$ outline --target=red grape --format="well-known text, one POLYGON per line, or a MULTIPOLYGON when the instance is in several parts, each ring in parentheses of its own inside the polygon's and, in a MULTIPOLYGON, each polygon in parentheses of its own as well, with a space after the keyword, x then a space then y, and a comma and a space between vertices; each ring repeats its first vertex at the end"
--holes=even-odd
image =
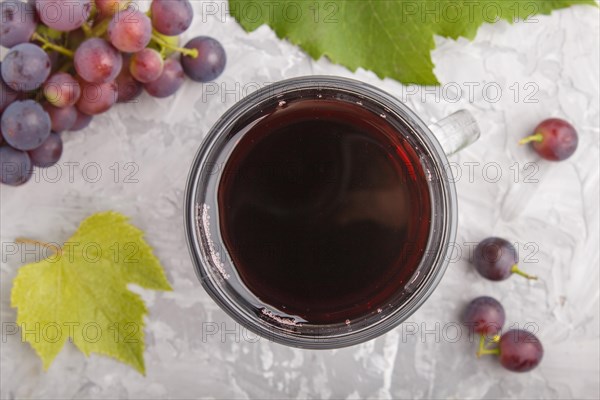
POLYGON ((91 4, 90 0, 36 0, 35 4, 39 16, 43 23, 49 27, 62 32, 68 32, 76 29, 82 26, 90 15, 91 9, 91 4))
MULTIPOLYGON (((15 91, 6 84, 2 78, 0 73, 0 113, 9 105, 13 102, 18 98, 18 92, 15 91)), ((1 62, 0 64, 0 71, 1 69, 1 62)))
POLYGON ((99 13, 102 17, 106 17, 110 16, 114 14, 118 11, 122 11, 126 9, 131 2, 131 0, 95 0, 94 2, 99 13))
POLYGON ((0 46, 10 48, 21 43, 29 42, 36 28, 37 22, 37 17, 34 7, 30 4, 19 1, 7 1, 0 4, 0 16, 2 24, 0 27, 0 46))
POLYGON ((535 368, 542 360, 544 351, 541 343, 535 335, 525 330, 514 329, 509 331, 502 335, 499 345, 499 350, 500 362, 505 369, 516 372, 526 372, 535 368))
POLYGON ((170 96, 176 92, 180 88, 184 81, 184 73, 181 65, 179 61, 173 58, 168 58, 164 63, 163 71, 159 78, 154 81, 144 84, 145 89, 152 97, 162 98, 170 96))
POLYGON ((115 82, 98 84, 81 81, 80 84, 82 88, 82 94, 77 104, 78 110, 89 115, 94 115, 102 113, 106 111, 115 104, 118 96, 115 82))
POLYGON ((463 316, 463 323, 468 326, 473 328, 475 333, 486 336, 495 335, 501 330, 505 320, 505 313, 501 304, 494 298, 487 296, 481 296, 471 301, 468 305, 463 316))
POLYGON ((51 130, 58 133, 63 131, 68 130, 72 127, 75 122, 77 118, 77 111, 74 106, 70 106, 59 108, 52 105, 48 103, 44 103, 43 107, 50 117, 51 123, 51 130))
POLYGON ((20 151, 9 146, 2 146, 0 149, 0 182, 7 185, 16 186, 20 185, 26 182, 30 179, 32 171, 32 165, 29 155, 24 151, 20 151))
POLYGON ((74 65, 77 72, 81 78, 88 82, 97 83, 106 83, 114 81, 121 69, 122 65, 122 57, 118 50, 105 40, 98 38, 90 38, 83 42, 75 52, 74 57, 74 65))
POLYGON ((190 40, 184 47, 190 49, 197 49, 198 53, 198 57, 184 56, 181 57, 181 63, 186 75, 196 82, 208 82, 217 78, 224 70, 226 63, 226 52, 218 41, 210 37, 204 36, 200 36, 190 40))
POLYGON ((48 102, 57 107, 65 107, 75 105, 81 94, 81 89, 76 79, 66 72, 59 72, 50 76, 43 86, 43 91, 48 102))
POLYGON ((152 25, 159 33, 170 36, 179 35, 189 28, 193 19, 193 10, 191 4, 188 0, 153 0, 151 5, 152 25))
POLYGON ((536 279, 536 277, 526 274, 518 268, 518 259, 516 250, 513 245, 506 240, 498 237, 489 237, 478 244, 474 251, 473 262, 478 272, 485 278, 496 281, 504 280, 516 273, 529 279, 536 279))
POLYGON ((117 87, 118 95, 117 102, 128 102, 133 100, 141 94, 143 90, 143 85, 132 77, 129 66, 130 64, 131 56, 127 54, 124 56, 123 62, 123 66, 120 72, 115 81, 117 87))
POLYGON ((40 47, 30 43, 23 43, 12 47, 2 62, 1 67, 1 72, 3 80, 14 90, 19 91, 30 91, 36 89, 41 86, 48 77, 51 70, 51 62, 47 53, 40 47))
POLYGON ((83 113, 78 110, 77 111, 77 117, 75 122, 69 130, 70 131, 78 131, 83 129, 87 127, 90 123, 93 118, 93 116, 86 114, 83 113))
POLYGON ((63 144, 60 135, 56 133, 51 133, 45 141, 38 147, 28 152, 31 161, 34 166, 45 168, 56 164, 62 155, 63 144))
POLYGON ((26 100, 22 101, 15 101, 4 110, 1 120, 1 128, 2 134, 7 143, 14 148, 20 150, 31 150, 37 147, 47 138, 50 133, 51 123, 48 113, 44 110, 40 104, 32 100, 26 100))
POLYGON ((132 76, 139 82, 145 83, 153 81, 159 78, 163 70, 164 63, 160 53, 153 49, 147 48, 132 55, 129 68, 132 76))
POLYGON ((108 29, 108 37, 113 46, 123 52, 129 52, 131 53, 140 51, 146 47, 150 42, 152 31, 152 25, 149 17, 134 8, 128 8, 127 10, 116 13, 111 20, 108 29))
POLYGON ((535 151, 544 159, 552 161, 561 161, 567 159, 576 151, 578 144, 578 136, 576 131, 572 125, 561 119, 554 118, 546 120, 539 124, 534 130, 534 134, 523 139, 518 143, 523 144, 531 142, 535 151))

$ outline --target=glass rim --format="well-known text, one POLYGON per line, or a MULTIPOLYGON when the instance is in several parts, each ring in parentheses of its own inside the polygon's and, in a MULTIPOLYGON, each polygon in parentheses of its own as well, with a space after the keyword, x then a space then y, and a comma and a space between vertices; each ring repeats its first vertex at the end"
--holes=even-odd
POLYGON ((446 168, 447 158, 440 144, 428 126, 405 104, 381 89, 357 80, 331 76, 306 76, 279 81, 260 89, 245 97, 228 109, 215 123, 204 139, 194 158, 186 185, 184 221, 187 242, 195 272, 205 290, 216 303, 239 324, 258 335, 278 343, 294 347, 316 349, 329 349, 345 347, 368 341, 389 331, 407 319, 426 301, 440 282, 449 263, 450 245, 455 240, 457 221, 457 201, 454 183, 449 179, 446 168), (428 181, 432 207, 432 221, 425 251, 417 270, 420 270, 428 254, 434 254, 433 258, 428 260, 429 268, 423 280, 401 305, 384 317, 371 324, 355 330, 351 329, 337 334, 313 335, 295 333, 293 329, 270 324, 244 309, 222 289, 211 271, 215 270, 206 254, 198 224, 198 212, 200 204, 198 197, 202 177, 210 164, 207 160, 217 141, 233 127, 237 121, 250 114, 264 101, 276 99, 299 90, 319 90, 326 89, 350 93, 379 104, 410 128, 412 134, 426 149, 435 171, 424 171, 430 174, 435 172, 436 179, 428 181), (433 198, 431 182, 438 182, 439 198, 433 198), (433 232, 434 218, 442 218, 439 232, 433 232), (433 240, 436 233, 440 241, 433 240), (441 206, 441 212, 434 211, 441 206))

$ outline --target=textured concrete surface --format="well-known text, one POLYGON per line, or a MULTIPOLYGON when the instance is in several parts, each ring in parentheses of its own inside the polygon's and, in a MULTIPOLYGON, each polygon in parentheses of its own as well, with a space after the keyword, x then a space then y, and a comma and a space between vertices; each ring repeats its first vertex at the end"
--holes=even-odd
MULTIPOLYGON (((94 121, 86 131, 66 134, 61 176, 45 175, 21 188, 1 187, 1 239, 4 244, 19 236, 59 242, 68 238, 80 220, 93 212, 110 209, 125 213, 146 232, 175 290, 171 293, 141 292, 149 307, 146 332, 147 377, 111 359, 96 355, 86 358, 69 343, 46 373, 30 346, 21 342, 17 335, 3 334, 1 357, 1 398, 339 398, 599 398, 599 301, 599 15, 596 9, 576 7, 512 26, 503 22, 482 27, 475 41, 436 39, 438 47, 433 54, 439 79, 446 84, 436 92, 406 87, 362 70, 353 73, 324 59, 315 62, 293 45, 277 39, 267 26, 247 35, 233 20, 200 16, 201 2, 195 2, 196 16, 186 38, 208 33, 223 42, 230 60, 218 87, 187 82, 178 95, 164 101, 143 96, 137 104, 120 105, 94 121), (260 340, 236 326, 203 291, 194 274, 186 246, 182 223, 184 185, 192 158, 213 122, 246 91, 280 79, 309 74, 328 74, 352 77, 374 84, 404 99, 428 124, 462 107, 475 113, 484 132, 481 141, 454 157, 460 211, 457 241, 463 255, 451 264, 437 291, 409 321, 381 338, 355 347, 332 351, 302 351, 260 340), (528 374, 505 372, 494 359, 475 359, 475 345, 464 335, 456 339, 456 322, 465 303, 483 293, 497 297, 505 305, 508 326, 528 324, 535 328, 547 351, 541 366, 528 374), (536 283, 514 278, 500 283, 483 280, 467 262, 468 244, 494 234, 518 243, 523 268, 541 277, 536 283), (553 116, 567 118, 580 132, 580 149, 569 161, 551 165, 539 160, 529 149, 517 147, 516 140, 530 132, 540 120, 553 116), (206 323, 215 323, 228 334, 204 335, 206 323), (68 162, 77 162, 70 177, 68 162)), ((9 307, 11 282, 22 262, 19 254, 1 259, 1 323, 15 322, 15 310, 9 307)))

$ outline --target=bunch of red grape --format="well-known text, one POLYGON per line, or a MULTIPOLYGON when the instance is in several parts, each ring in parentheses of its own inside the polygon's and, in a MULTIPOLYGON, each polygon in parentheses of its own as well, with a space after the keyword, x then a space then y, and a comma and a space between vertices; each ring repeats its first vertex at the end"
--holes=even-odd
POLYGON ((33 166, 48 167, 56 163, 62 154, 61 132, 80 130, 89 124, 93 116, 105 112, 116 103, 132 101, 144 91, 152 96, 160 98, 171 96, 180 88, 186 75, 194 81, 207 82, 216 79, 225 68, 226 54, 220 43, 213 38, 202 36, 191 39, 184 47, 179 47, 179 37, 192 23, 193 11, 189 0, 153 0, 147 13, 142 12, 131 0, 31 0, 27 3, 15 0, 0 3, 1 22, 0 45, 10 49, 0 64, 0 182, 15 186, 23 184, 31 178, 33 166))

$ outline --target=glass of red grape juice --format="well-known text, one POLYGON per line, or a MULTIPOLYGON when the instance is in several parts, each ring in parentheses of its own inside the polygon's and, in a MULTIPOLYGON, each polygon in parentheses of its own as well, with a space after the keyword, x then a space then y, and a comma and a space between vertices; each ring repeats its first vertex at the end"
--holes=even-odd
POLYGON ((357 344, 381 335, 404 321, 427 299, 439 282, 447 266, 455 235, 457 214, 455 188, 449 173, 446 154, 452 154, 479 138, 478 126, 469 113, 460 111, 428 128, 406 105, 390 95, 365 83, 337 77, 311 76, 286 80, 265 87, 242 99, 220 118, 209 133, 194 160, 187 187, 185 219, 188 242, 198 276, 210 296, 233 318, 244 327, 270 340, 287 345, 303 348, 336 348, 357 344))

